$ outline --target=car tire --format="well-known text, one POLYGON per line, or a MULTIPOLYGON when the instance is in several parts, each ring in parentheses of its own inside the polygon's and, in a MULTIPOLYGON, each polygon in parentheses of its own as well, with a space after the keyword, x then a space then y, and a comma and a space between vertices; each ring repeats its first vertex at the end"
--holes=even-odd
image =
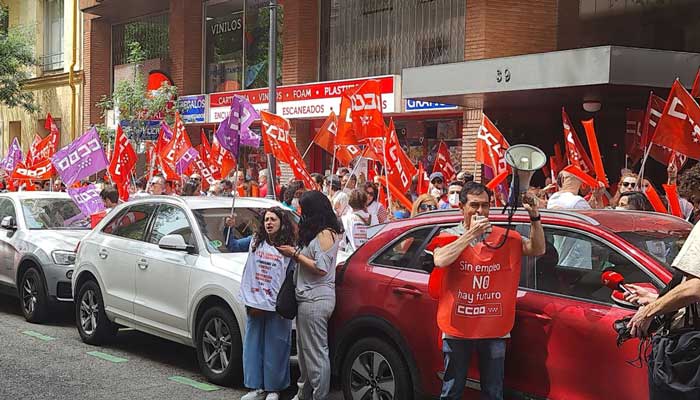
POLYGON ((45 321, 47 317, 49 308, 48 299, 43 277, 36 267, 29 267, 23 274, 20 280, 20 284, 18 290, 22 312, 27 321, 33 323, 40 323, 45 321))
POLYGON ((242 382, 243 373, 242 358, 242 341, 239 326, 234 315, 229 309, 219 306, 215 306, 206 311, 197 325, 196 338, 196 345, 198 362, 203 375, 212 383, 223 386, 232 386, 242 382))
POLYGON ((99 285, 92 279, 83 283, 78 290, 78 294, 75 300, 75 308, 76 326, 83 342, 93 345, 99 345, 105 343, 116 335, 118 327, 109 320, 105 312, 104 303, 99 285))
POLYGON ((413 400, 413 387, 409 369, 407 364, 399 352, 389 343, 381 338, 370 337, 359 340, 351 346, 341 366, 341 385, 345 399, 379 398, 384 399, 413 400), (373 371, 379 371, 378 376, 374 376, 373 371))

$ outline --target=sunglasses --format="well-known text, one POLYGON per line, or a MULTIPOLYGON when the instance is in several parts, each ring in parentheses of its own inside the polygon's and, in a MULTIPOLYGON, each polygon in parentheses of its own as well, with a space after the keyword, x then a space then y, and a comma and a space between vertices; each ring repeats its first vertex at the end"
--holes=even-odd
POLYGON ((637 183, 629 182, 622 182, 622 186, 625 187, 631 187, 635 185, 637 183))
POLYGON ((431 182, 433 183, 442 184, 443 182, 443 180, 438 178, 439 179, 435 179, 431 182))
POLYGON ((419 209, 423 211, 432 211, 437 209, 438 208, 434 205, 430 204, 421 204, 420 206, 419 204, 419 209))
POLYGON ((367 190, 366 195, 374 197, 375 195, 373 191, 368 191, 367 190))

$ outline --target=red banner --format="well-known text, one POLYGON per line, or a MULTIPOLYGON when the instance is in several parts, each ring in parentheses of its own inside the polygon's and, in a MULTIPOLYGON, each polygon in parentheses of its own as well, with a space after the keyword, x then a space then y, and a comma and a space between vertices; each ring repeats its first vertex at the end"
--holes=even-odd
POLYGON ((700 107, 678 80, 676 80, 673 85, 664 109, 651 139, 653 143, 667 147, 690 158, 696 159, 700 159, 700 107))
POLYGON ((577 167, 586 173, 591 175, 595 172, 594 164, 588 156, 574 128, 569 119, 568 115, 562 106, 562 117, 567 154, 567 157, 570 164, 577 167))
POLYGON ((372 79, 365 82, 350 95, 351 105, 351 115, 353 130, 357 138, 361 141, 371 137, 384 137, 384 130, 385 126, 383 118, 381 92, 381 85, 380 81, 372 79))
POLYGON ((403 190, 404 193, 409 191, 412 179, 417 173, 415 166, 411 162, 409 158, 401 147, 397 136, 392 118, 389 126, 386 131, 386 144, 384 148, 386 163, 385 168, 389 177, 389 182, 393 185, 403 190))
POLYGON ((218 177, 216 171, 211 171, 216 179, 224 179, 228 176, 231 171, 235 169, 236 165, 236 161, 231 153, 225 149, 219 144, 218 140, 214 136, 212 147, 212 152, 210 160, 212 165, 216 165, 219 168, 218 177))
POLYGON ((55 171, 50 159, 45 159, 37 163, 28 167, 21 163, 19 163, 12 174, 12 179, 25 180, 46 180, 51 178, 55 171))
POLYGON ((591 151, 591 155, 594 166, 594 170, 598 181, 602 182, 605 187, 609 187, 609 183, 605 173, 601 154, 599 149, 596 135, 594 127, 593 119, 582 121, 589 145, 591 151))
POLYGON ((446 184, 455 179, 457 174, 455 169, 451 161, 449 150, 446 144, 442 140, 439 145, 433 169, 433 172, 440 172, 443 174, 446 184))
POLYGON ((690 93, 692 97, 696 98, 700 97, 700 67, 699 67, 695 78, 691 89, 690 93))
POLYGON ((625 152, 629 158, 632 164, 636 164, 642 157, 644 153, 644 148, 642 145, 642 133, 645 113, 641 110, 627 110, 626 113, 625 148, 625 152))
POLYGON ((338 124, 336 137, 335 141, 336 145, 357 145, 359 142, 353 130, 353 121, 352 104, 349 93, 346 92, 341 95, 340 112, 338 119, 338 124))
MULTIPOLYGON (((115 138, 115 145, 109 167, 109 173, 112 180, 118 187, 122 186, 129 181, 129 177, 133 172, 136 162, 137 156, 127 137, 123 132, 121 126, 117 124, 117 128, 115 138)), ((128 200, 128 192, 125 198, 121 196, 124 194, 120 192, 120 198, 125 201, 128 200)))
POLYGON ((337 117, 334 112, 331 111, 331 113, 325 121, 322 126, 313 138, 313 142, 330 154, 334 154, 335 140, 338 128, 338 124, 337 117))
POLYGON ((505 152, 509 145, 507 141, 497 127, 492 123, 488 117, 484 114, 477 136, 476 149, 476 161, 481 163, 490 167, 496 176, 497 175, 509 169, 504 157, 505 152))
POLYGON ((296 179, 303 181, 306 187, 312 189, 316 189, 317 185, 309 173, 303 160, 294 142, 290 136, 290 124, 288 120, 280 116, 263 111, 261 111, 261 116, 263 128, 263 139, 266 152, 270 152, 278 159, 288 164, 292 170, 296 179))

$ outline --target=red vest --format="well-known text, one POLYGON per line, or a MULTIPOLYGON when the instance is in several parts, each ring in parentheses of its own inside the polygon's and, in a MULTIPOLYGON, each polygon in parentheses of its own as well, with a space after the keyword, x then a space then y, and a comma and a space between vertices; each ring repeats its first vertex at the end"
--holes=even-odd
MULTIPOLYGON (((434 272, 441 276, 440 292, 437 316, 437 323, 443 333, 456 337, 469 339, 488 338, 499 338, 510 332, 514 324, 517 290, 520 278, 522 247, 522 237, 515 231, 511 230, 505 243, 500 249, 494 250, 482 243, 467 247, 452 265, 442 268, 435 268, 434 272)), ((493 232, 488 238, 488 243, 492 245, 499 244, 506 232, 505 228, 493 227, 493 232)))

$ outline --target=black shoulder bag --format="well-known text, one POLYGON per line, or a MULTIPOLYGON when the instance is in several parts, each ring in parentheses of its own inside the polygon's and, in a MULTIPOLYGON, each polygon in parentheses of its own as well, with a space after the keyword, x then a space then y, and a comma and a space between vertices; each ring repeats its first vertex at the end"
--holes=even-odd
POLYGON ((292 320, 296 317, 298 308, 295 291, 296 287, 296 283, 294 277, 297 264, 293 259, 288 263, 285 279, 279 290, 276 302, 276 312, 284 318, 292 320))
MULTIPOLYGON (((664 316, 663 328, 653 335, 651 340, 652 350, 648 358, 649 366, 649 380, 650 398, 654 400, 665 399, 681 400, 700 399, 700 321, 697 304, 693 304, 685 308, 684 323, 683 328, 671 330, 671 324, 676 313, 672 313, 664 316)), ((675 286, 679 283, 673 282, 668 287, 675 286)))

